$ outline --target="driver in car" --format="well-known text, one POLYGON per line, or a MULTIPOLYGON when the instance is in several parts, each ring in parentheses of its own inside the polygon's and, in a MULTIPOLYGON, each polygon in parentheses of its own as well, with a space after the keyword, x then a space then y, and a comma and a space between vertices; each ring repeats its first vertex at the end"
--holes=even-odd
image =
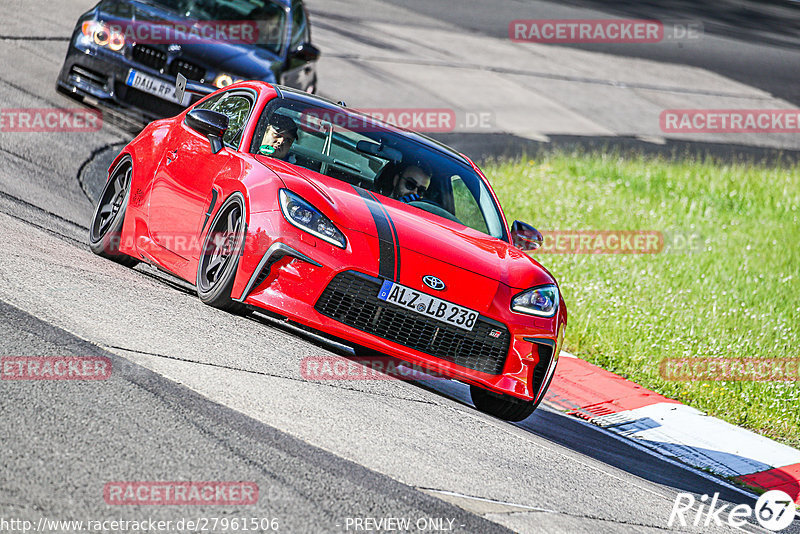
POLYGON ((389 196, 402 202, 407 203, 422 199, 430 186, 431 178, 431 173, 427 172, 417 165, 410 165, 396 174, 393 181, 393 188, 389 196))
POLYGON ((291 158, 287 159, 288 153, 297 137, 297 125, 292 119, 284 115, 273 114, 263 138, 258 152, 260 154, 287 161, 294 163, 291 158))

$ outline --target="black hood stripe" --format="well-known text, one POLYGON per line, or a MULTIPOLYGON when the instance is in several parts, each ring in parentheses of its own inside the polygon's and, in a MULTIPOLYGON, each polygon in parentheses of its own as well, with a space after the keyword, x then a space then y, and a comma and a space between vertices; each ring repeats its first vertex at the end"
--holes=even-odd
POLYGON ((373 199, 378 205, 391 226, 394 248, 395 260, 395 281, 399 280, 400 266, 400 248, 397 230, 391 217, 382 202, 372 192, 368 192, 373 199))
POLYGON ((379 275, 384 278, 396 281, 399 273, 399 258, 396 246, 396 230, 386 211, 377 199, 369 192, 356 186, 353 186, 356 191, 365 201, 375 223, 379 242, 379 275))

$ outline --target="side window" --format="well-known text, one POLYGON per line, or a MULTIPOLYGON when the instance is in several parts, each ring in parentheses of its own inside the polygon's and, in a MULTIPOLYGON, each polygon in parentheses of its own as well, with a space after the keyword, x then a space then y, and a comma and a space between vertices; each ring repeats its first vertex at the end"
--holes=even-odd
POLYGON ((456 175, 451 177, 452 188, 455 211, 455 216, 467 226, 487 234, 489 233, 480 207, 475 198, 462 179, 462 178, 456 175))
POLYGON ((224 93, 210 98, 204 101, 203 103, 196 106, 196 109, 201 109, 212 110, 214 105, 224 96, 224 93))
POLYGON ((310 41, 310 33, 304 7, 302 2, 296 1, 292 3, 292 32, 290 44, 290 49, 294 49, 302 43, 310 41))
POLYGON ((251 102, 247 97, 240 95, 231 95, 221 99, 212 110, 223 113, 228 116, 229 122, 228 129, 223 138, 223 142, 227 145, 238 148, 242 133, 251 108, 251 102))
POLYGON ((209 99, 196 107, 196 109, 205 109, 220 112, 228 116, 229 122, 228 130, 223 138, 223 143, 234 148, 238 148, 244 128, 252 106, 250 99, 240 93, 225 92, 209 99))

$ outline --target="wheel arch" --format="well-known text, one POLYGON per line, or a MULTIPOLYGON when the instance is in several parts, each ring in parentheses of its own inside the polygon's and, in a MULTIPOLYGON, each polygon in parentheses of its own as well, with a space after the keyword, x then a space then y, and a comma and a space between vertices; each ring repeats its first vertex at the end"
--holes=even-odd
MULTIPOLYGON (((232 195, 241 194, 244 200, 245 220, 245 235, 240 260, 237 265, 232 297, 239 298, 258 263, 273 240, 277 238, 275 225, 270 223, 271 215, 279 211, 278 194, 284 183, 277 174, 257 163, 255 168, 251 168, 241 179, 226 177, 219 178, 214 184, 218 198, 216 205, 198 239, 204 242, 212 222, 218 211, 232 195)), ((207 198, 207 204, 212 200, 207 198)))
POLYGON ((220 308, 239 313, 246 309, 243 305, 232 299, 230 294, 232 287, 239 275, 241 260, 247 246, 248 233, 247 210, 247 200, 242 188, 233 186, 219 203, 210 222, 203 230, 201 240, 202 245, 196 264, 196 271, 195 284, 199 297, 207 304, 220 308), (204 289, 201 284, 201 270, 204 269, 203 263, 209 244, 210 234, 224 214, 223 210, 227 210, 235 202, 241 206, 244 225, 242 229, 242 238, 233 254, 237 258, 229 257, 229 261, 233 260, 236 264, 232 272, 232 278, 227 278, 230 274, 227 267, 222 267, 224 279, 215 281, 204 289))

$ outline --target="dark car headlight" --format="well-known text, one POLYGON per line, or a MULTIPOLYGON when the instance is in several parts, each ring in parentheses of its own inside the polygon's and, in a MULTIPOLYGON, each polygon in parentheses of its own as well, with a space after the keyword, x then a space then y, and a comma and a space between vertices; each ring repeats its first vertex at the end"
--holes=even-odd
POLYGON ((515 312, 542 317, 553 317, 557 312, 559 300, 559 293, 558 289, 555 285, 551 284, 533 288, 516 295, 512 300, 511 306, 511 310, 515 312))
POLYGON ((218 88, 223 88, 243 80, 243 78, 236 77, 226 73, 221 73, 216 76, 214 80, 213 85, 218 88))
POLYGON ((347 242, 343 233, 334 225, 332 221, 312 205, 297 195, 285 189, 280 189, 279 198, 281 209, 285 218, 293 225, 325 241, 341 248, 345 248, 347 242))
POLYGON ((125 36, 119 31, 101 22, 95 21, 84 21, 81 26, 81 32, 86 40, 98 46, 117 52, 121 52, 125 45, 125 36))

